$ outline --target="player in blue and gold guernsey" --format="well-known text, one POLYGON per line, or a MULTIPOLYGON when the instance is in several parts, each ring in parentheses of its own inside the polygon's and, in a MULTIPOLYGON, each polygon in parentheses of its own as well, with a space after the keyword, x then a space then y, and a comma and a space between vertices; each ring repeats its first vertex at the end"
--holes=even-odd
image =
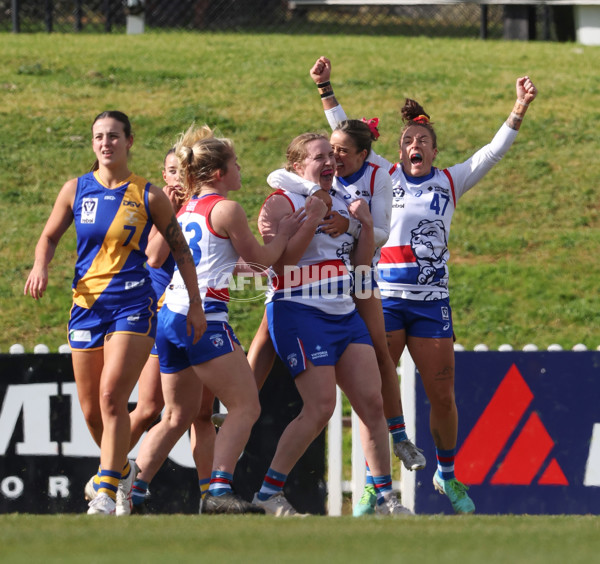
POLYGON ((77 258, 73 283, 73 303, 68 328, 74 374, 80 402, 89 430, 101 450, 98 495, 90 503, 88 514, 128 514, 130 510, 130 491, 137 469, 127 461, 130 439, 128 400, 151 349, 156 331, 156 297, 145 266, 148 235, 153 224, 163 234, 177 263, 189 293, 190 307, 187 318, 187 330, 197 341, 207 327, 191 254, 168 199, 162 191, 128 169, 128 154, 133 142, 129 118, 120 111, 108 111, 97 115, 92 126, 92 146, 97 159, 92 172, 66 182, 59 194, 35 250, 35 261, 23 290, 37 300, 43 296, 48 283, 48 266, 62 236, 71 224, 75 223, 77 238, 77 258))
MULTIPOLYGON (((131 430, 130 450, 134 448, 142 435, 156 421, 164 407, 157 348, 155 344, 145 365, 140 374, 137 386, 137 403, 130 415, 131 430)), ((202 402, 205 407, 191 428, 192 452, 196 463, 201 491, 207 490, 211 472, 215 434, 215 430, 210 420, 214 399, 209 392, 204 392, 202 402)), ((166 287, 171 281, 175 267, 175 261, 161 234, 153 227, 149 235, 149 241, 146 250, 148 270, 152 286, 158 299, 158 310, 163 302, 166 287)), ((169 199, 176 215, 185 199, 179 172, 178 160, 175 154, 175 149, 171 148, 164 157, 162 175, 165 185, 162 189, 169 199)), ((140 480, 135 480, 131 492, 131 512, 138 514, 146 512, 145 495, 147 489, 140 480)), ((84 490, 85 499, 90 501, 96 497, 100 483, 98 474, 94 474, 86 484, 84 490)), ((129 500, 121 496, 117 493, 117 514, 122 506, 129 507, 129 500)))

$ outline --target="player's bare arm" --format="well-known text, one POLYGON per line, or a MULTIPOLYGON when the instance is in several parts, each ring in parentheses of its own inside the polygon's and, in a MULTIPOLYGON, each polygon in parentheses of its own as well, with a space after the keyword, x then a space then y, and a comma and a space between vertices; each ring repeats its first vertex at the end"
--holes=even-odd
POLYGON ((517 131, 519 130, 524 117, 529 105, 537 96, 537 90, 531 79, 527 76, 517 78, 516 87, 517 99, 511 112, 505 124, 512 129, 517 131))
POLYGON ((48 266, 54 255, 57 246, 61 238, 73 221, 73 205, 77 184, 77 179, 70 179, 63 187, 59 193, 53 208, 36 246, 34 264, 25 284, 24 295, 30 294, 36 301, 42 297, 47 287, 48 279, 48 266))

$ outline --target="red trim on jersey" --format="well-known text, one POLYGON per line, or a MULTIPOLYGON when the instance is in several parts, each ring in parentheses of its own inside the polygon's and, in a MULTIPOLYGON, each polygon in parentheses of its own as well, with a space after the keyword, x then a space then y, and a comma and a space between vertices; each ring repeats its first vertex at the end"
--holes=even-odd
POLYGON ((218 234, 212 227, 210 223, 210 214, 217 203, 222 200, 226 199, 225 197, 219 194, 208 194, 192 200, 183 207, 181 209, 177 215, 177 217, 187 212, 196 213, 206 218, 207 227, 212 234, 217 237, 223 239, 229 239, 229 237, 218 234))
POLYGON ((210 298, 226 302, 229 302, 230 299, 228 287, 222 288, 212 288, 208 287, 206 293, 206 298, 210 298))
POLYGON ((398 167, 400 163, 397 163, 393 164, 388 172, 389 175, 391 176, 395 171, 398 167))
POLYGON ((268 199, 275 195, 280 195, 286 198, 290 204, 292 208, 292 211, 296 211, 293 203, 291 199, 286 194, 283 190, 279 189, 278 189, 267 196, 267 197, 263 203, 259 212, 259 216, 264 206, 268 199))
POLYGON ((374 191, 375 177, 378 169, 380 168, 379 166, 369 162, 368 164, 373 168, 370 181, 370 191, 372 197, 374 193, 374 191))
POLYGON ((292 288, 319 281, 340 276, 348 276, 348 271, 343 261, 337 259, 309 265, 305 265, 299 268, 288 269, 283 276, 275 276, 272 280, 274 290, 280 290, 284 288, 292 288))
POLYGON ((442 171, 446 176, 448 179, 450 183, 454 206, 456 209, 456 198, 454 184, 452 177, 448 169, 443 169, 442 171))
POLYGON ((417 260, 410 245, 403 245, 391 247, 386 246, 381 249, 380 263, 392 264, 415 263, 417 260))

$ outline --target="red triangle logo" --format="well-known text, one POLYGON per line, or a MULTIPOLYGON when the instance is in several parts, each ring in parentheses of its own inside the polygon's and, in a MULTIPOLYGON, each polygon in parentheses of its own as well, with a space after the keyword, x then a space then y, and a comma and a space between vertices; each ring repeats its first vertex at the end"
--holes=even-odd
POLYGON ((501 382, 489 403, 461 447, 456 457, 455 463, 457 478, 464 483, 473 485, 482 484, 533 399, 533 394, 519 372, 517 367, 513 364, 501 382))
MULTIPOLYGON (((482 484, 494 465, 533 400, 533 394, 514 363, 500 384, 484 411, 457 454, 455 463, 457 478, 465 484, 474 485, 482 484)), ((530 415, 521 431, 489 482, 494 485, 529 485, 536 477, 554 446, 554 443, 536 412, 530 415)), ((554 458, 538 482, 541 485, 568 485, 568 481, 554 458)))
POLYGON ((552 459, 549 465, 540 478, 537 484, 544 485, 560 485, 565 486, 570 485, 568 481, 562 470, 556 460, 557 459, 552 459))
POLYGON ((496 472, 489 482, 495 485, 530 485, 542 466, 554 445, 553 441, 536 413, 532 413, 514 443, 496 472))

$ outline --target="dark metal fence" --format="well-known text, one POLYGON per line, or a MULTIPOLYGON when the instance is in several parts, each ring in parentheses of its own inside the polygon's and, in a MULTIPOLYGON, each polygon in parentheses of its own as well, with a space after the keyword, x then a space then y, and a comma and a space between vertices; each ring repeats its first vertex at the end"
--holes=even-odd
MULTIPOLYGON (((127 15, 142 17, 147 31, 158 30, 238 31, 264 33, 358 34, 445 37, 477 37, 497 39, 503 36, 508 6, 466 3, 439 5, 412 5, 308 6, 284 0, 8 0, 0 0, 0 32, 72 32, 95 33, 108 32, 125 33, 127 15)), ((562 40, 573 40, 572 7, 538 5, 528 7, 529 26, 527 39, 562 40)))

